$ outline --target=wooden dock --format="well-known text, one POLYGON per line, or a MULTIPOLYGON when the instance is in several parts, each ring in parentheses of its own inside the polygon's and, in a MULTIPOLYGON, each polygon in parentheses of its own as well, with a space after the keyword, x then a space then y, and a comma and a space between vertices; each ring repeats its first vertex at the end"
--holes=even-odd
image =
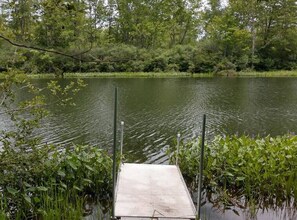
POLYGON ((180 171, 178 167, 174 165, 162 165, 125 163, 121 165, 116 188, 115 211, 115 217, 122 220, 147 220, 151 219, 156 220, 186 220, 195 219, 196 210, 185 183, 180 171))

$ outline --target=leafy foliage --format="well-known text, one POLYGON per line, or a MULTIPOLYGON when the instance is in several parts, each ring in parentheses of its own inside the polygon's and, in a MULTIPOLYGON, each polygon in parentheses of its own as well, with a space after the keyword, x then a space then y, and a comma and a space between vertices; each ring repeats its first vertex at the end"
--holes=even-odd
POLYGON ((1 10, 0 21, 0 48, 6 53, 0 52, 0 69, 19 68, 29 73, 35 73, 54 72, 59 74, 65 72, 112 72, 161 71, 202 72, 239 71, 249 69, 261 71, 280 69, 292 70, 296 68, 297 58, 297 36, 296 21, 297 9, 295 1, 291 0, 284 1, 274 0, 268 1, 246 0, 230 0, 223 6, 222 1, 166 0, 160 1, 138 0, 105 1, 101 0, 89 0, 81 1, 67 0, 63 1, 57 0, 13 0, 0 3, 1 10), (173 52, 178 48, 191 49, 189 53, 177 58, 173 52), (47 53, 54 50, 63 54, 47 53), (191 51, 199 51, 199 55, 195 52, 193 56, 191 51), (65 53, 71 56, 60 56, 65 53))
MULTIPOLYGON (((247 136, 239 136, 234 135, 225 137, 217 136, 211 141, 206 144, 205 155, 205 164, 203 184, 207 194, 207 198, 216 205, 222 205, 226 207, 236 205, 244 207, 252 203, 258 207, 281 207, 285 204, 289 206, 296 206, 297 190, 297 162, 296 158, 297 152, 297 136, 288 135, 273 137, 268 136, 263 138, 259 137, 252 138, 247 136)), ((190 182, 194 183, 199 167, 200 140, 186 143, 181 146, 178 154, 181 171, 190 182)), ((170 159, 174 162, 176 155, 176 151, 170 159)))
POLYGON ((83 213, 86 198, 90 196, 96 199, 103 197, 107 199, 111 191, 110 187, 112 162, 109 156, 102 150, 96 147, 84 146, 71 146, 63 147, 45 144, 42 141, 42 137, 33 136, 33 132, 40 127, 45 116, 49 114, 46 108, 47 105, 52 104, 62 106, 74 104, 72 98, 85 85, 80 79, 76 82, 72 82, 63 87, 56 81, 51 81, 46 88, 38 88, 28 81, 26 75, 16 71, 6 73, 6 79, 0 84, 1 88, 0 98, 3 111, 0 113, 6 115, 10 119, 11 129, 2 130, 0 134, 0 216, 4 218, 15 219, 36 218, 40 216, 45 219, 55 219, 59 218, 68 219, 80 219, 83 213), (31 95, 28 99, 20 101, 14 96, 17 89, 29 91, 31 95), (50 103, 43 94, 46 91, 55 96, 58 102, 50 103))

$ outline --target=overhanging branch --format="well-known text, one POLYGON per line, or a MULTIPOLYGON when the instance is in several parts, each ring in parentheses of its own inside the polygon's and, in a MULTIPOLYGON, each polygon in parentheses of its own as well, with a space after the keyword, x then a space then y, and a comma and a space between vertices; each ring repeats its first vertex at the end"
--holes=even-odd
POLYGON ((33 49, 34 50, 46 52, 60 55, 77 60, 82 61, 84 61, 83 60, 77 57, 88 52, 92 49, 92 46, 87 50, 75 55, 72 55, 61 52, 54 50, 46 49, 38 47, 33 46, 29 46, 27 45, 14 42, 8 38, 0 34, 0 38, 6 41, 12 45, 18 47, 29 49, 33 49))

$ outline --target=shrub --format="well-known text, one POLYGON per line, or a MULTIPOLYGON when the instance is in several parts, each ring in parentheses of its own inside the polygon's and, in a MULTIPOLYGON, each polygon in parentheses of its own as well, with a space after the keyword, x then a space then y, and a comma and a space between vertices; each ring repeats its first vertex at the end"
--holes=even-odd
MULTIPOLYGON (((52 215, 54 219, 81 219, 86 195, 96 198, 109 195, 111 191, 111 159, 104 151, 96 147, 84 146, 70 146, 66 148, 62 148, 58 146, 42 144, 41 137, 34 137, 33 132, 41 126, 42 119, 49 113, 45 108, 48 103, 40 92, 44 90, 36 87, 29 82, 24 74, 14 71, 6 73, 6 78, 0 85, 1 110, 1 114, 5 114, 11 119, 10 124, 12 128, 0 131, 0 216, 5 218, 14 219, 21 219, 36 218, 41 215, 43 220, 52 215), (16 102, 14 92, 19 89, 29 91, 31 94, 26 101, 16 102)), ((57 104, 61 107, 72 104, 72 98, 81 88, 85 86, 81 80, 75 82, 71 82, 63 87, 56 81, 51 81, 47 87, 48 92, 60 100, 57 104)))
POLYGON ((45 215, 50 211, 50 207, 59 202, 58 199, 63 199, 62 204, 69 204, 76 205, 77 201, 81 201, 80 210, 83 213, 83 201, 86 195, 90 195, 96 198, 107 198, 111 191, 111 172, 112 162, 109 156, 102 150, 96 147, 84 146, 75 146, 67 148, 63 151, 53 146, 45 146, 28 153, 22 153, 2 151, 0 155, 1 160, 0 173, 0 182, 1 196, 0 205, 2 212, 9 216, 24 218, 30 216, 35 216, 39 214, 45 215))

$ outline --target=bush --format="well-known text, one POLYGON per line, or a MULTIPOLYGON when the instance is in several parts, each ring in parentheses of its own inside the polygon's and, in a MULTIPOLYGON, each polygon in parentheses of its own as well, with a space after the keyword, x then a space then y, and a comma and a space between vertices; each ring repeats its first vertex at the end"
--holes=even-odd
POLYGON ((144 72, 161 72, 165 70, 167 66, 167 61, 165 57, 156 57, 158 58, 153 58, 153 59, 147 62, 144 68, 144 72))
MULTIPOLYGON (((98 148, 86 146, 71 146, 67 148, 61 148, 57 146, 42 144, 42 137, 33 137, 33 132, 41 126, 42 119, 49 113, 45 108, 48 103, 45 98, 41 93, 44 89, 37 88, 29 82, 24 74, 16 71, 6 73, 6 79, 0 83, 1 113, 11 119, 9 123, 12 127, 8 130, 0 130, 0 216, 4 216, 9 219, 17 219, 40 218, 45 219, 49 216, 53 217, 48 219, 80 219, 82 215, 86 195, 96 198, 110 195, 112 161, 105 152, 98 148), (14 93, 17 89, 30 94, 27 99, 20 102, 16 102, 14 93)), ((72 101, 73 97, 81 88, 85 86, 80 79, 76 82, 71 82, 63 87, 56 81, 51 81, 47 87, 47 92, 60 100, 57 104, 61 107, 74 104, 72 101)))
MULTIPOLYGON (((11 152, 3 151, 0 155, 1 164, 0 169, 0 182, 1 196, 0 205, 2 212, 11 217, 23 219, 29 216, 46 215, 54 206, 58 201, 62 204, 75 205, 80 202, 80 206, 76 208, 83 212, 84 198, 88 195, 98 198, 106 198, 111 192, 111 173, 112 161, 108 155, 102 150, 96 147, 84 146, 75 146, 67 148, 63 151, 53 146, 44 146, 31 152, 25 153, 11 152), (63 202, 58 200, 63 198, 63 202)), ((65 206, 63 211, 67 212, 67 207, 65 206)))

